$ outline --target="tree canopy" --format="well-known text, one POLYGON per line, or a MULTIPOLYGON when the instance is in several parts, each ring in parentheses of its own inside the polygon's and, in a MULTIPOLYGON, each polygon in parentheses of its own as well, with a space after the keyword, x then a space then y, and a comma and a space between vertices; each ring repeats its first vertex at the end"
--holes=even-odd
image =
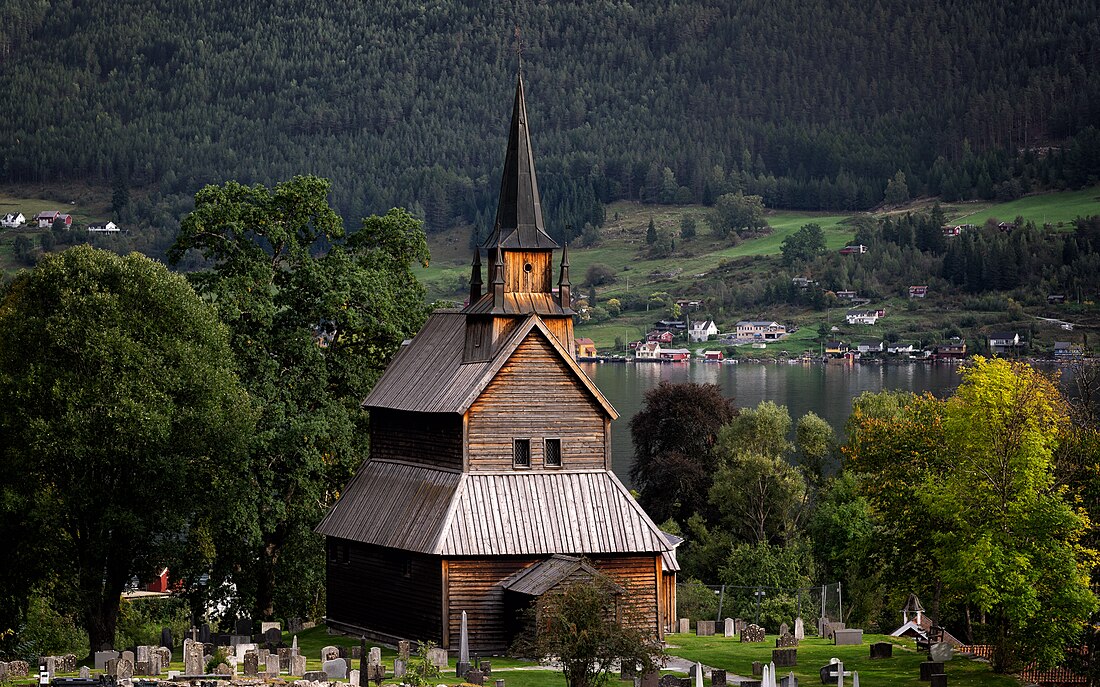
MULTIPOLYGON (((88 634, 91 652, 114 644, 120 594, 132 577, 154 577, 166 564, 175 567, 201 536, 213 502, 233 491, 254 419, 251 402, 235 376, 228 331, 182 276, 171 274, 164 266, 136 254, 123 257, 82 245, 44 258, 34 270, 20 273, 3 291, 0 306, 0 443, 0 536, 8 545, 8 566, 19 575, 0 575, 4 600, 32 593, 54 596, 58 604, 75 612, 88 634)), ((11 616, 0 619, 0 627, 15 627, 11 616)), ((8 615, 23 610, 1 603, 8 615)))
MULTIPOLYGON (((189 249, 200 252, 212 269, 191 275, 195 287, 228 326, 238 374, 252 396, 259 420, 242 470, 253 488, 231 503, 221 522, 232 533, 233 545, 220 548, 213 577, 234 582, 242 609, 270 619, 276 613, 315 617, 323 607, 323 544, 312 530, 367 453, 366 415, 358 406, 401 343, 416 333, 427 315, 424 293, 411 270, 412 262, 426 263, 428 255, 421 224, 402 209, 365 219, 361 229, 345 238, 344 223, 328 203, 329 181, 303 175, 270 187, 232 183, 206 187, 196 195, 195 210, 185 218, 171 256, 178 261, 189 249)), ((191 588, 197 595, 217 585, 191 588)))

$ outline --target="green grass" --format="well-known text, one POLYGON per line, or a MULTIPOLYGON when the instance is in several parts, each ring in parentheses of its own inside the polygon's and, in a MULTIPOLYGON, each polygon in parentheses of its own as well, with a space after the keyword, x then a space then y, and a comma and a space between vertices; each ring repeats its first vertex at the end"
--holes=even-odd
MULTIPOLYGON (((912 640, 865 634, 863 646, 834 646, 825 639, 809 638, 802 641, 798 649, 798 666, 777 671, 781 677, 793 671, 801 684, 820 684, 819 670, 833 657, 842 659, 846 670, 858 671, 862 685, 869 687, 919 685, 926 684, 919 681, 919 664, 926 659, 925 654, 915 652, 912 640), (869 643, 887 640, 895 644, 893 658, 870 661, 869 656, 869 643)), ((742 644, 737 639, 718 636, 708 637, 676 634, 667 636, 671 654, 750 678, 752 661, 770 662, 775 636, 770 634, 764 643, 742 644)), ((944 666, 952 686, 1019 687, 1019 682, 1012 677, 994 675, 987 663, 957 658, 944 666)))
POLYGON ((994 218, 1003 221, 1011 221, 1020 216, 1033 221, 1039 226, 1046 224, 1068 224, 1078 217, 1100 214, 1100 185, 1083 190, 1031 195, 1009 202, 996 204, 978 203, 980 204, 952 206, 950 216, 953 222, 981 225, 989 219, 994 218))

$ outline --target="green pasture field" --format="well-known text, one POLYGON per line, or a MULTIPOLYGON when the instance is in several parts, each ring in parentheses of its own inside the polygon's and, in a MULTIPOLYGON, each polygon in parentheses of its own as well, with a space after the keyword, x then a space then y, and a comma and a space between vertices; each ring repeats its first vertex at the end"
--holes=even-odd
POLYGON ((1019 215, 1039 226, 1050 224, 1057 226, 1069 225, 1075 218, 1100 214, 1100 185, 1081 190, 1031 195, 1009 202, 993 204, 963 204, 950 206, 949 216, 952 222, 982 225, 989 219, 993 218, 1003 221, 1012 221, 1019 215))

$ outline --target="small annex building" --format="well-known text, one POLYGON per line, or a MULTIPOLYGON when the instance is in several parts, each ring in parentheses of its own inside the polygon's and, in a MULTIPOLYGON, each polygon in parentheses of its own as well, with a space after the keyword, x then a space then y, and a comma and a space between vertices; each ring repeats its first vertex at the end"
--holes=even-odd
POLYGON ((384 641, 423 640, 457 651, 462 613, 467 612, 470 650, 484 655, 505 652, 518 632, 520 612, 546 591, 598 569, 622 589, 620 604, 629 604, 648 629, 661 638, 675 620, 676 538, 661 531, 611 470, 611 423, 618 413, 576 363, 567 248, 562 253, 556 294, 552 287, 555 241, 545 232, 528 129, 522 78, 517 83, 497 215, 492 233, 483 246, 489 263, 488 288, 483 294, 481 249, 474 251, 468 306, 460 310, 437 310, 414 338, 404 345, 362 404, 370 413, 370 455, 317 529, 327 541, 327 624, 336 629, 384 641))

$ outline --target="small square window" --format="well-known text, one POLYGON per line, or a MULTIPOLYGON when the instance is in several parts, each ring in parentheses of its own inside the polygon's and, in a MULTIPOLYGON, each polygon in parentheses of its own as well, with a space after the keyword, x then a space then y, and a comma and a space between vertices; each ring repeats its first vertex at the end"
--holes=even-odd
POLYGON ((562 463, 561 439, 545 439, 544 444, 544 464, 549 467, 561 467, 562 463))
POLYGON ((513 466, 517 468, 530 468, 530 439, 515 439, 513 446, 513 466))

